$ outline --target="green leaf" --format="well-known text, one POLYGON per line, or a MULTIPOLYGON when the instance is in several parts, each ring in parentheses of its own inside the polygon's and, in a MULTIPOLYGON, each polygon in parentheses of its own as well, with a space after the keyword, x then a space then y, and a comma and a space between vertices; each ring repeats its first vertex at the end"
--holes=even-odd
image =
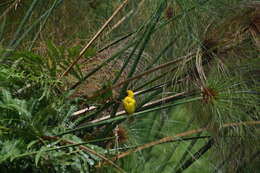
POLYGON ((31 141, 27 146, 27 150, 29 150, 33 145, 38 143, 40 141, 38 140, 33 140, 35 141, 31 141))
POLYGON ((66 134, 68 135, 64 135, 63 138, 64 139, 66 140, 70 140, 74 142, 79 143, 83 142, 82 139, 76 136, 71 134, 66 134))
POLYGON ((38 151, 35 157, 35 164, 37 168, 39 161, 41 157, 47 149, 46 147, 42 147, 39 152, 38 151))
POLYGON ((10 159, 12 161, 13 158, 20 153, 19 147, 18 147, 22 142, 22 141, 18 139, 16 140, 8 140, 3 142, 1 146, 0 144, 0 163, 6 161, 8 159, 10 159))

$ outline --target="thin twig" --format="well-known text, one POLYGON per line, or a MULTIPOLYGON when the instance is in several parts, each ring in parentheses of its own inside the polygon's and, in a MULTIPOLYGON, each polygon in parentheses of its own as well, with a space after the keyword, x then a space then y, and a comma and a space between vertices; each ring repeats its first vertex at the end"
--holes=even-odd
MULTIPOLYGON (((200 132, 210 130, 210 127, 206 127, 208 128, 201 128, 193 130, 191 130, 177 134, 174 136, 168 136, 163 138, 159 140, 148 143, 129 151, 124 152, 118 155, 113 158, 112 159, 112 160, 116 160, 127 156, 135 152, 143 150, 147 148, 152 147, 159 144, 167 142, 173 141, 178 138, 191 135, 193 134, 200 133, 200 132)), ((260 125, 260 121, 245 121, 247 122, 234 123, 230 123, 224 124, 220 129, 234 126, 249 125, 260 125)))
MULTIPOLYGON (((161 143, 163 144, 170 143, 182 142, 187 141, 197 140, 206 139, 212 138, 214 136, 207 135, 205 136, 199 136, 193 137, 179 138, 172 141, 169 141, 165 143, 161 143)), ((143 145, 140 144, 138 145, 130 146, 126 147, 118 148, 117 149, 118 150, 123 150, 136 148, 143 145)), ((219 137, 229 138, 227 137, 232 138, 241 138, 241 136, 221 136, 219 137)), ((116 149, 110 149, 111 150, 116 150, 116 149)), ((168 158, 167 162, 169 160, 168 158)))
POLYGON ((81 51, 79 55, 65 71, 60 77, 61 78, 66 75, 79 60, 84 54, 87 50, 101 34, 104 30, 109 24, 112 20, 120 11, 127 3, 130 0, 125 0, 114 12, 111 16, 104 24, 100 29, 88 43, 81 51))
MULTIPOLYGON (((114 162, 103 155, 98 153, 95 151, 85 146, 81 145, 80 147, 79 145, 79 148, 88 152, 94 155, 95 155, 100 158, 104 160, 113 166, 119 171, 123 173, 126 173, 126 171, 125 171, 116 164, 114 162)), ((72 141, 66 140, 62 140, 62 141, 67 143, 70 144, 77 144, 72 141)))
MULTIPOLYGON (((146 104, 142 107, 142 110, 144 110, 150 107, 153 107, 158 105, 167 103, 176 98, 184 95, 188 93, 186 93, 182 92, 184 93, 179 93, 175 95, 166 97, 164 98, 153 101, 146 104)), ((102 117, 103 118, 93 120, 90 122, 88 123, 94 123, 104 120, 108 119, 112 116, 109 115, 108 116, 102 117)), ((126 114, 126 111, 119 111, 121 112, 117 112, 116 115, 116 116, 120 116, 121 115, 126 114)))
POLYGON ((139 3, 136 9, 135 10, 134 12, 134 10, 134 9, 133 9, 124 16, 114 25, 113 25, 106 35, 108 35, 115 29, 119 26, 128 18, 130 17, 128 16, 130 16, 135 12, 138 11, 139 9, 143 4, 145 0, 143 0, 140 2, 139 3))
POLYGON ((161 106, 160 106, 150 109, 138 112, 136 112, 130 115, 126 115, 118 116, 105 120, 95 123, 89 123, 83 126, 76 128, 74 128, 70 130, 68 130, 62 133, 57 134, 56 136, 60 136, 71 133, 84 129, 102 125, 114 122, 122 121, 125 120, 130 117, 140 117, 146 115, 147 115, 148 112, 152 112, 164 109, 167 109, 171 107, 192 102, 198 101, 202 99, 202 97, 194 97, 196 98, 192 98, 182 101, 176 102, 169 104, 161 106))
MULTIPOLYGON (((64 146, 64 148, 67 147, 77 146, 82 150, 84 150, 98 157, 115 167, 118 171, 122 173, 126 173, 126 171, 125 171, 116 164, 114 162, 103 155, 98 153, 95 151, 85 146, 83 146, 83 143, 79 144, 69 140, 62 139, 56 136, 43 136, 40 138, 47 140, 60 140, 60 143, 70 144, 70 146, 64 146)), ((22 154, 16 157, 19 158, 17 157, 22 157, 34 154, 36 154, 39 152, 31 152, 33 153, 26 154, 22 154)), ((54 149, 50 149, 50 151, 52 150, 54 149)), ((58 148, 61 149, 61 148, 62 147, 58 148)))
MULTIPOLYGON (((150 102, 146 104, 142 107, 142 110, 144 110, 150 107, 156 106, 162 104, 168 103, 168 102, 172 101, 172 100, 185 95, 189 95, 191 93, 189 92, 181 92, 183 93, 179 93, 172 96, 170 96, 160 99, 150 102)), ((79 116, 81 114, 94 109, 94 107, 92 107, 92 109, 85 108, 85 109, 78 111, 74 113, 73 112, 73 116, 79 116)), ((109 115, 107 116, 105 116, 98 119, 93 120, 90 122, 87 123, 94 123, 108 119, 112 116, 109 115)), ((116 116, 119 116, 122 115, 127 113, 124 111, 120 111, 116 113, 116 116)))

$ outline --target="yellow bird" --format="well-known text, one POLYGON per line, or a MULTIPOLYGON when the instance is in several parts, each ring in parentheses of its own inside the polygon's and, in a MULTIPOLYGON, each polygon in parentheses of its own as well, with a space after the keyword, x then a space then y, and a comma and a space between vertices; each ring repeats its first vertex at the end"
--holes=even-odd
POLYGON ((129 114, 131 114, 135 112, 136 108, 136 101, 134 97, 134 92, 131 90, 127 90, 127 96, 122 100, 125 111, 129 114))

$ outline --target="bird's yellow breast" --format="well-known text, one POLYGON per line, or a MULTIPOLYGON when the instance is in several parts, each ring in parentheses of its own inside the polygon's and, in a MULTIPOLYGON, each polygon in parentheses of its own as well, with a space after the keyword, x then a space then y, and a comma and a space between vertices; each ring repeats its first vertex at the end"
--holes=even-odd
POLYGON ((129 114, 131 114, 135 112, 136 108, 136 102, 135 98, 131 95, 130 97, 129 95, 127 96, 122 100, 125 111, 129 114))

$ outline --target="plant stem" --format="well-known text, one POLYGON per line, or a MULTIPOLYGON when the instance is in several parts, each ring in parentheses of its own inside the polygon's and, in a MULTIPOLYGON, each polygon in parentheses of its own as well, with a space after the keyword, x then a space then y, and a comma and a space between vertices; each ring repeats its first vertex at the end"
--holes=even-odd
POLYGON ((189 167, 196 161, 204 154, 213 146, 214 142, 215 141, 211 138, 204 146, 199 149, 199 151, 198 151, 188 159, 185 163, 180 166, 180 167, 176 172, 176 173, 180 173, 189 167))
MULTIPOLYGON (((151 142, 143 145, 135 149, 122 153, 115 157, 113 158, 115 159, 119 159, 127 156, 135 152, 143 150, 147 148, 152 147, 159 144, 172 141, 181 137, 188 136, 194 134, 200 133, 201 132, 210 130, 210 127, 206 127, 208 128, 201 128, 193 130, 191 130, 177 134, 174 136, 168 136, 156 141, 151 142)), ((260 121, 245 121, 247 122, 243 122, 235 123, 237 122, 232 123, 228 123, 223 125, 220 129, 222 129, 230 127, 244 126, 246 125, 251 126, 256 125, 260 125, 260 121)))

